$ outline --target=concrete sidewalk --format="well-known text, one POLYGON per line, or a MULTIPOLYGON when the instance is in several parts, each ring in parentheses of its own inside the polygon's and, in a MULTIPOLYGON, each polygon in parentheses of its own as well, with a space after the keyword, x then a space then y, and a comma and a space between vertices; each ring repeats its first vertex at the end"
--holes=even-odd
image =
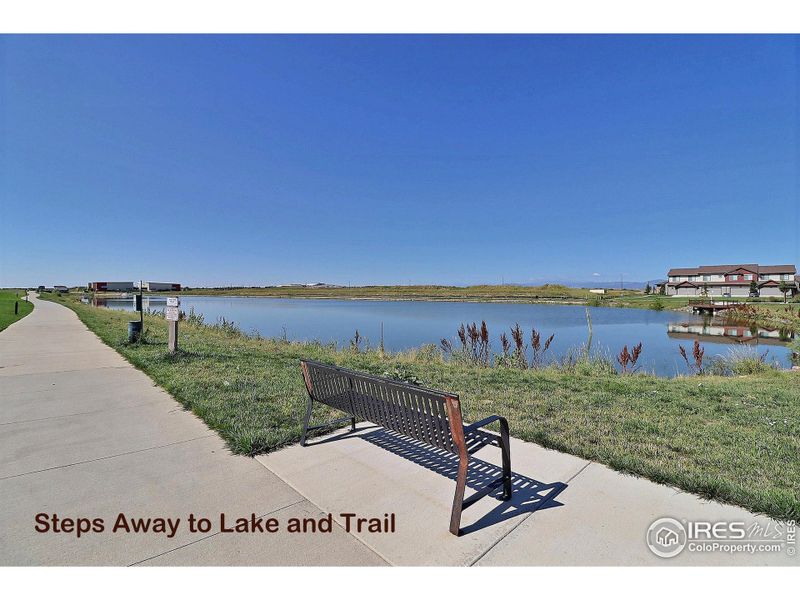
MULTIPOLYGON (((379 516, 390 511, 396 514, 397 534, 358 532, 354 534, 392 565, 477 565, 481 566, 570 565, 800 565, 796 556, 788 556, 785 545, 780 552, 751 554, 695 553, 687 551, 667 560, 652 553, 646 543, 647 530, 656 519, 669 516, 680 521, 735 521, 758 525, 771 533, 786 526, 736 507, 705 501, 693 495, 642 479, 621 474, 599 464, 512 438, 513 496, 510 502, 501 502, 499 493, 484 498, 463 513, 462 526, 466 534, 456 538, 447 532, 458 460, 442 453, 420 449, 419 445, 368 424, 360 424, 354 434, 344 431, 312 442, 305 448, 295 446, 256 458, 316 505, 335 515, 345 512, 379 516)), ((467 485, 476 487, 501 475, 499 449, 487 446, 471 462, 467 485)))
MULTIPOLYGON (((297 565, 349 564, 354 565, 691 565, 800 564, 785 552, 741 554, 683 552, 673 559, 657 558, 645 543, 647 529, 655 519, 668 516, 679 520, 732 521, 776 527, 781 525, 738 508, 712 502, 641 479, 621 475, 601 465, 512 439, 514 497, 508 503, 489 495, 464 512, 465 535, 457 538, 447 532, 456 460, 365 423, 354 434, 338 432, 305 448, 295 446, 253 459, 230 455, 217 435, 87 330, 69 309, 35 299, 35 312, 0 334, 0 564, 297 565), (331 512, 337 524, 331 534, 191 534, 182 529, 176 536, 90 534, 78 540, 74 535, 34 532, 34 516, 42 511, 73 517, 104 517, 108 523, 120 512, 139 517, 198 515, 270 515, 284 521, 290 517, 318 517, 331 512), (345 531, 347 512, 372 519, 395 515, 396 532, 345 531)), ((477 486, 497 476, 498 450, 486 447, 472 464, 468 485, 477 486)))
POLYGON ((0 565, 120 565, 143 564, 207 565, 378 565, 386 563, 364 544, 338 527, 323 540, 314 535, 264 534, 191 534, 183 526, 173 538, 154 534, 88 534, 78 539, 74 534, 36 533, 34 520, 37 513, 56 513, 61 517, 102 517, 110 527, 119 512, 138 518, 198 515, 269 515, 281 519, 323 516, 319 509, 255 460, 230 454, 218 436, 89 331, 68 308, 34 298, 35 310, 0 334, 0 565))

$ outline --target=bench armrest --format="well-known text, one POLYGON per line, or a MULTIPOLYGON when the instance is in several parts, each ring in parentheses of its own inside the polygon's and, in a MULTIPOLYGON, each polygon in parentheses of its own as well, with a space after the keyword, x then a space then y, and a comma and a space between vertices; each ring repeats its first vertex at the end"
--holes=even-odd
POLYGON ((474 423, 464 427, 464 432, 465 434, 486 426, 487 425, 495 421, 500 421, 502 426, 507 429, 508 427, 507 419, 504 417, 496 415, 491 416, 474 423))

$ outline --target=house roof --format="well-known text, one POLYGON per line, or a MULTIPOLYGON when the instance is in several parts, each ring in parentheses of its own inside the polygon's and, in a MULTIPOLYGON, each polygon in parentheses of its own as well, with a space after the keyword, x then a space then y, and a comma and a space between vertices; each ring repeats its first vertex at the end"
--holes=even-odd
POLYGON ((714 275, 723 275, 741 269, 757 274, 776 274, 789 273, 793 274, 797 272, 795 265, 788 264, 784 265, 767 265, 761 266, 754 263, 747 263, 745 264, 709 265, 705 265, 694 268, 675 268, 669 270, 668 276, 714 275))
POLYGON ((697 275, 699 271, 695 268, 673 268, 668 271, 668 276, 682 276, 697 275))
POLYGON ((765 287, 780 287, 784 285, 788 286, 790 289, 796 287, 800 281, 799 277, 794 280, 790 281, 781 281, 771 280, 761 283, 758 288, 765 287))
POLYGON ((693 283, 688 281, 683 281, 674 286, 677 287, 692 287, 697 288, 698 286, 697 285, 693 283))
POLYGON ((751 280, 749 281, 725 281, 703 282, 702 281, 694 282, 685 281, 674 284, 674 287, 678 287, 682 285, 689 284, 695 287, 702 287, 706 286, 709 288, 728 287, 745 286, 749 286, 753 283, 759 283, 755 280, 751 280))
POLYGON ((796 273, 796 269, 795 265, 777 265, 773 266, 763 266, 759 268, 759 273, 764 274, 775 274, 792 273, 796 273))
POLYGON ((698 269, 699 274, 724 274, 739 270, 745 270, 754 274, 759 272, 759 265, 754 263, 749 263, 747 264, 717 265, 712 265, 700 266, 698 269))

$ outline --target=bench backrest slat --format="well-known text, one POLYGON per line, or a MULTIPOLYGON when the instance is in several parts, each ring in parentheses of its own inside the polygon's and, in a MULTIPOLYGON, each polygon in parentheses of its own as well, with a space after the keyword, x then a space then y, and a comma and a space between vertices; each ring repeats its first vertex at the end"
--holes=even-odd
POLYGON ((453 428, 463 429, 457 395, 424 388, 392 380, 360 373, 314 361, 301 361, 308 390, 313 399, 354 416, 360 420, 368 421, 410 437, 453 453, 459 453, 453 438, 453 428), (447 407, 448 401, 456 407, 455 419, 457 423, 452 422, 447 407))

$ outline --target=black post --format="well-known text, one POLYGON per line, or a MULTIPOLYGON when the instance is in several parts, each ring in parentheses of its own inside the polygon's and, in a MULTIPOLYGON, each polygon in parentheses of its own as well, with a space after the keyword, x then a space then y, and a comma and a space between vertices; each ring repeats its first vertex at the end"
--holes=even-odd
POLYGON ((18 315, 18 301, 15 301, 14 314, 17 315, 18 315))
POLYGON ((140 300, 139 304, 140 312, 140 323, 142 324, 142 328, 141 331, 143 331, 143 282, 144 281, 140 280, 140 286, 139 290, 140 290, 139 294, 140 300))

